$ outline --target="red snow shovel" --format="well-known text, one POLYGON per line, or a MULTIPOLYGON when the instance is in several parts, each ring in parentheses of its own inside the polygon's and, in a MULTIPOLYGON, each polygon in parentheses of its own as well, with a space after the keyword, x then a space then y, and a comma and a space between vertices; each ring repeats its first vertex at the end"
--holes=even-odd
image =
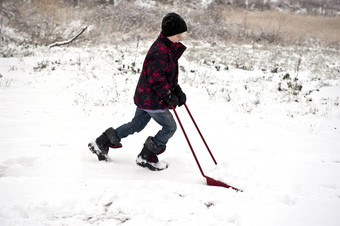
MULTIPOLYGON (((202 175, 207 181, 207 185, 214 186, 219 186, 229 188, 235 189, 234 190, 242 192, 243 191, 230 185, 224 183, 220 181, 214 179, 205 175, 197 158, 192 146, 190 142, 183 126, 175 109, 174 106, 171 106, 174 112, 182 130, 189 146, 197 164, 202 175)), ((217 163, 205 140, 196 123, 193 117, 186 104, 184 104, 185 107, 193 122, 207 149, 215 164, 216 166, 217 164, 217 163)))

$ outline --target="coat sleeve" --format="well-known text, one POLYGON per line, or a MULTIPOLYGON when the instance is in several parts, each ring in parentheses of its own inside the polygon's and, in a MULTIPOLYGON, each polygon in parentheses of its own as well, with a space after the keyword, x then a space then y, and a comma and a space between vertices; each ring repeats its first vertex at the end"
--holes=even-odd
POLYGON ((157 53, 149 62, 147 66, 148 82, 153 92, 163 100, 165 100, 169 97, 170 93, 168 78, 169 64, 168 66, 169 59, 169 55, 166 53, 157 53))

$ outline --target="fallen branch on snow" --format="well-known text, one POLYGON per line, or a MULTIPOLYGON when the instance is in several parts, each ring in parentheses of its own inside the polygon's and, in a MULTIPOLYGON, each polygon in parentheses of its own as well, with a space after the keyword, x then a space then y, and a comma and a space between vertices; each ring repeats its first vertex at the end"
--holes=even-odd
POLYGON ((56 42, 52 44, 49 45, 49 48, 56 47, 54 46, 59 46, 68 44, 72 42, 80 36, 87 28, 87 26, 85 26, 78 34, 71 39, 66 41, 60 42, 56 42))

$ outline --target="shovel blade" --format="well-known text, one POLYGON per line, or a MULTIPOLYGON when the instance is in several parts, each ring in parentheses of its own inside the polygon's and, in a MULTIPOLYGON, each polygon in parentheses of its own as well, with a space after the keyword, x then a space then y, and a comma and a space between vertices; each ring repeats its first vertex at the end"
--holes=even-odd
POLYGON ((226 184, 222 182, 209 177, 206 177, 207 181, 207 184, 210 186, 218 186, 228 188, 230 188, 240 192, 244 192, 243 191, 230 185, 226 184))

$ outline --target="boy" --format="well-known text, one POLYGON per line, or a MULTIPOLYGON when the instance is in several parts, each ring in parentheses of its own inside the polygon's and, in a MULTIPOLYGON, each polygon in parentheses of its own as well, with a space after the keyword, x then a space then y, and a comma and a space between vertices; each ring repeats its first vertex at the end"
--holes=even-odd
POLYGON ((89 149, 98 156, 98 160, 107 160, 109 147, 114 148, 118 148, 122 147, 120 140, 136 132, 142 131, 149 122, 152 117, 162 128, 154 137, 150 136, 147 138, 141 152, 137 157, 136 162, 139 166, 146 167, 151 170, 162 170, 167 168, 167 164, 159 161, 157 156, 165 151, 168 140, 172 137, 176 130, 176 123, 172 115, 169 110, 173 106, 182 106, 186 101, 186 96, 178 84, 178 60, 184 52, 186 48, 181 42, 183 39, 183 33, 187 31, 187 27, 185 22, 181 16, 175 13, 169 13, 162 19, 162 31, 157 39, 150 48, 144 61, 142 71, 135 91, 134 102, 137 106, 135 114, 131 122, 122 125, 115 129, 109 128, 93 142, 88 144, 89 149))

